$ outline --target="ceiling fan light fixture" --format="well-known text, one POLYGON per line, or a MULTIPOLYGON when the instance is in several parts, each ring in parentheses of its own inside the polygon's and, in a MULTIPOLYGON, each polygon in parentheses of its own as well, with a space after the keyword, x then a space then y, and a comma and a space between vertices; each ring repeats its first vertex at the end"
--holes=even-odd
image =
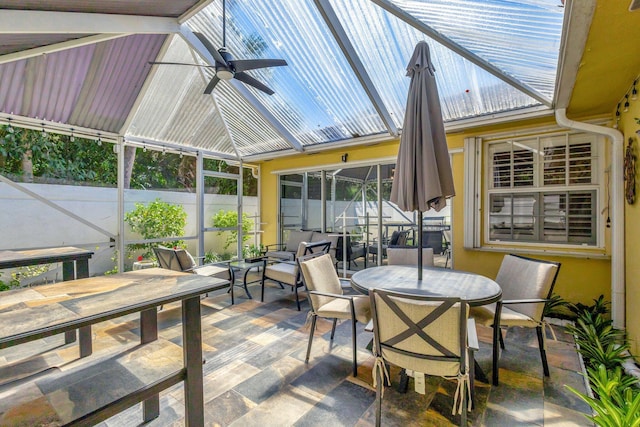
POLYGON ((224 80, 231 80, 234 76, 235 73, 230 70, 221 68, 217 70, 216 71, 216 75, 219 79, 224 80))

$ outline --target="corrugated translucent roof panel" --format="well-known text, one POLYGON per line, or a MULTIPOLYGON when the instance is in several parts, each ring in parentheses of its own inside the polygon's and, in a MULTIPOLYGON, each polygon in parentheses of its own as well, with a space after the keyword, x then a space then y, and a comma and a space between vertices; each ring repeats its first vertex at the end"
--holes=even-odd
POLYGON ((402 0, 389 0, 405 11, 447 37, 510 75, 534 88, 551 100, 553 97, 564 12, 559 0, 432 0, 428 1, 402 0))
POLYGON ((33 57, 0 65, 0 81, 10 81, 10 85, 0 85, 0 111, 13 114, 117 133, 124 123, 147 76, 149 69, 146 63, 156 57, 165 35, 132 35, 126 37, 33 57))
MULTIPOLYGON (((127 131, 127 135, 153 141, 160 141, 227 153, 235 154, 223 121, 211 97, 203 96, 203 89, 205 85, 205 76, 202 69, 198 67, 167 65, 156 65, 151 75, 152 80, 127 131)), ((172 62, 195 63, 196 57, 180 36, 173 36, 169 47, 161 61, 172 62)))
POLYGON ((398 127, 402 127, 410 79, 406 75, 406 67, 417 42, 426 39, 431 49, 431 57, 436 70, 436 77, 444 121, 448 121, 479 116, 537 105, 539 102, 511 86, 438 43, 430 39, 420 32, 368 0, 330 0, 354 47, 395 120, 398 127))
MULTIPOLYGON (((219 85, 212 96, 203 94, 204 89, 213 73, 208 68, 174 65, 156 65, 154 71, 151 83, 131 123, 127 135, 148 140, 179 144, 215 153, 221 153, 235 157, 291 148, 256 112, 246 101, 242 100, 231 86, 224 84, 219 85)), ((180 36, 174 36, 166 52, 160 61, 194 64, 204 64, 200 59, 188 46, 180 36)))
POLYGON ((230 85, 220 85, 214 91, 214 95, 218 104, 238 152, 241 157, 285 150, 292 148, 274 129, 263 117, 258 114, 253 106, 236 93, 230 85))
MULTIPOLYGON (((326 26, 318 11, 312 3, 293 0, 247 0, 228 2, 227 9, 226 44, 236 59, 255 58, 281 58, 287 60, 289 66, 249 71, 250 74, 274 90, 275 94, 271 96, 250 88, 273 116, 305 146, 360 136, 376 134, 387 131, 385 127, 326 26)), ((222 45, 222 27, 221 2, 215 2, 187 22, 195 29, 204 33, 217 48, 222 45)))

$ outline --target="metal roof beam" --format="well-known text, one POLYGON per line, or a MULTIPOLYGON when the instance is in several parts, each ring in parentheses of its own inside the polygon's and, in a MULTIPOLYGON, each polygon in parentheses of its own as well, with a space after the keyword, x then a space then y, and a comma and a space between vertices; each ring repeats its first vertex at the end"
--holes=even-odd
POLYGON ((114 33, 112 34, 98 34, 62 42, 21 51, 3 55, 0 55, 0 64, 6 63, 38 56, 44 54, 56 52, 88 45, 123 37, 130 34, 114 33))
POLYGON ((314 0, 315 4, 322 16, 349 63, 355 75, 360 82, 390 134, 394 136, 398 136, 398 130, 388 110, 384 104, 380 96, 355 50, 338 18, 328 0, 314 0))
POLYGON ((179 30, 179 24, 175 18, 109 14, 44 11, 10 10, 2 10, 0 17, 0 34, 94 34, 101 33, 112 34, 116 33, 155 34, 163 34, 174 33, 179 30))
POLYGON ((414 17, 388 0, 369 0, 380 7, 449 49, 460 55, 469 61, 522 92, 537 100, 546 106, 551 107, 552 101, 532 87, 522 82, 507 74, 502 70, 480 57, 414 17))
MULTIPOLYGON (((294 149, 300 152, 304 151, 304 147, 293 134, 290 133, 256 98, 242 83, 233 79, 228 82, 256 111, 264 120, 268 122, 281 137, 294 149)), ((180 28, 180 33, 191 47, 210 65, 215 65, 215 60, 203 44, 193 33, 188 27, 182 25, 180 28)))

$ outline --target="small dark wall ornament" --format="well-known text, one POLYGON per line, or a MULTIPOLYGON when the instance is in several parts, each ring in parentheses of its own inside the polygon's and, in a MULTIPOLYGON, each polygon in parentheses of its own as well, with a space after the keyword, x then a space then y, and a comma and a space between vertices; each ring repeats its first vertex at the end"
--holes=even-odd
POLYGON ((633 143, 634 142, 633 138, 629 138, 625 153, 624 164, 625 197, 628 204, 635 204, 636 194, 635 186, 636 166, 635 168, 636 158, 633 143))

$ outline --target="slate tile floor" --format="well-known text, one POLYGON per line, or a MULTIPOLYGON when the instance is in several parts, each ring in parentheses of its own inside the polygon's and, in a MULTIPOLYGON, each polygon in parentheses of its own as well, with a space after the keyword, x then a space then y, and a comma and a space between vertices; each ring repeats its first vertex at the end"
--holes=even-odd
MULTIPOLYGON (((333 345, 329 343, 330 322, 319 320, 309 365, 304 363, 308 332, 305 326, 307 302, 298 313, 291 291, 269 286, 264 301, 246 299, 239 287, 232 307, 227 294, 214 295, 202 300, 206 424, 210 426, 372 426, 375 422, 371 369, 374 360, 365 348, 372 336, 358 327, 359 360, 358 378, 351 377, 351 343, 349 322, 339 324, 333 345)), ((560 327, 554 327, 559 341, 548 340, 548 353, 552 377, 543 379, 535 332, 514 329, 506 338, 506 348, 501 361, 501 384, 497 388, 476 381, 476 406, 470 414, 470 424, 476 426, 576 426, 591 425, 582 414, 589 412, 588 406, 564 388, 565 383, 584 391, 584 384, 573 343, 560 327)), ((0 351, 0 412, 0 425, 56 425, 56 418, 38 385, 46 382, 52 371, 83 363, 89 363, 89 359, 77 360, 77 345, 64 345, 61 336, 0 351), (60 367, 29 376, 33 372, 55 366, 60 367)), ((459 423, 459 418, 450 416, 455 383, 435 378, 428 378, 425 395, 418 394, 411 389, 405 395, 397 392, 398 370, 392 369, 392 386, 385 390, 383 402, 383 426, 446 426, 459 423)), ((134 346, 138 339, 137 317, 133 315, 100 324, 94 331, 95 353, 113 351, 125 345, 134 346)), ((161 394, 161 416, 148 425, 157 426, 184 425, 183 386, 178 385, 161 394)), ((166 306, 159 314, 160 337, 181 345, 180 307, 175 304, 166 306)), ((491 329, 478 327, 481 348, 477 355, 480 366, 489 375, 491 367, 491 329)), ((137 405, 103 422, 102 426, 133 426, 141 423, 141 408, 137 405)), ((260 297, 259 285, 254 285, 251 290, 254 297, 260 297)), ((101 390, 86 390, 84 395, 99 394, 101 390)), ((58 405, 73 404, 68 400, 58 405)))

